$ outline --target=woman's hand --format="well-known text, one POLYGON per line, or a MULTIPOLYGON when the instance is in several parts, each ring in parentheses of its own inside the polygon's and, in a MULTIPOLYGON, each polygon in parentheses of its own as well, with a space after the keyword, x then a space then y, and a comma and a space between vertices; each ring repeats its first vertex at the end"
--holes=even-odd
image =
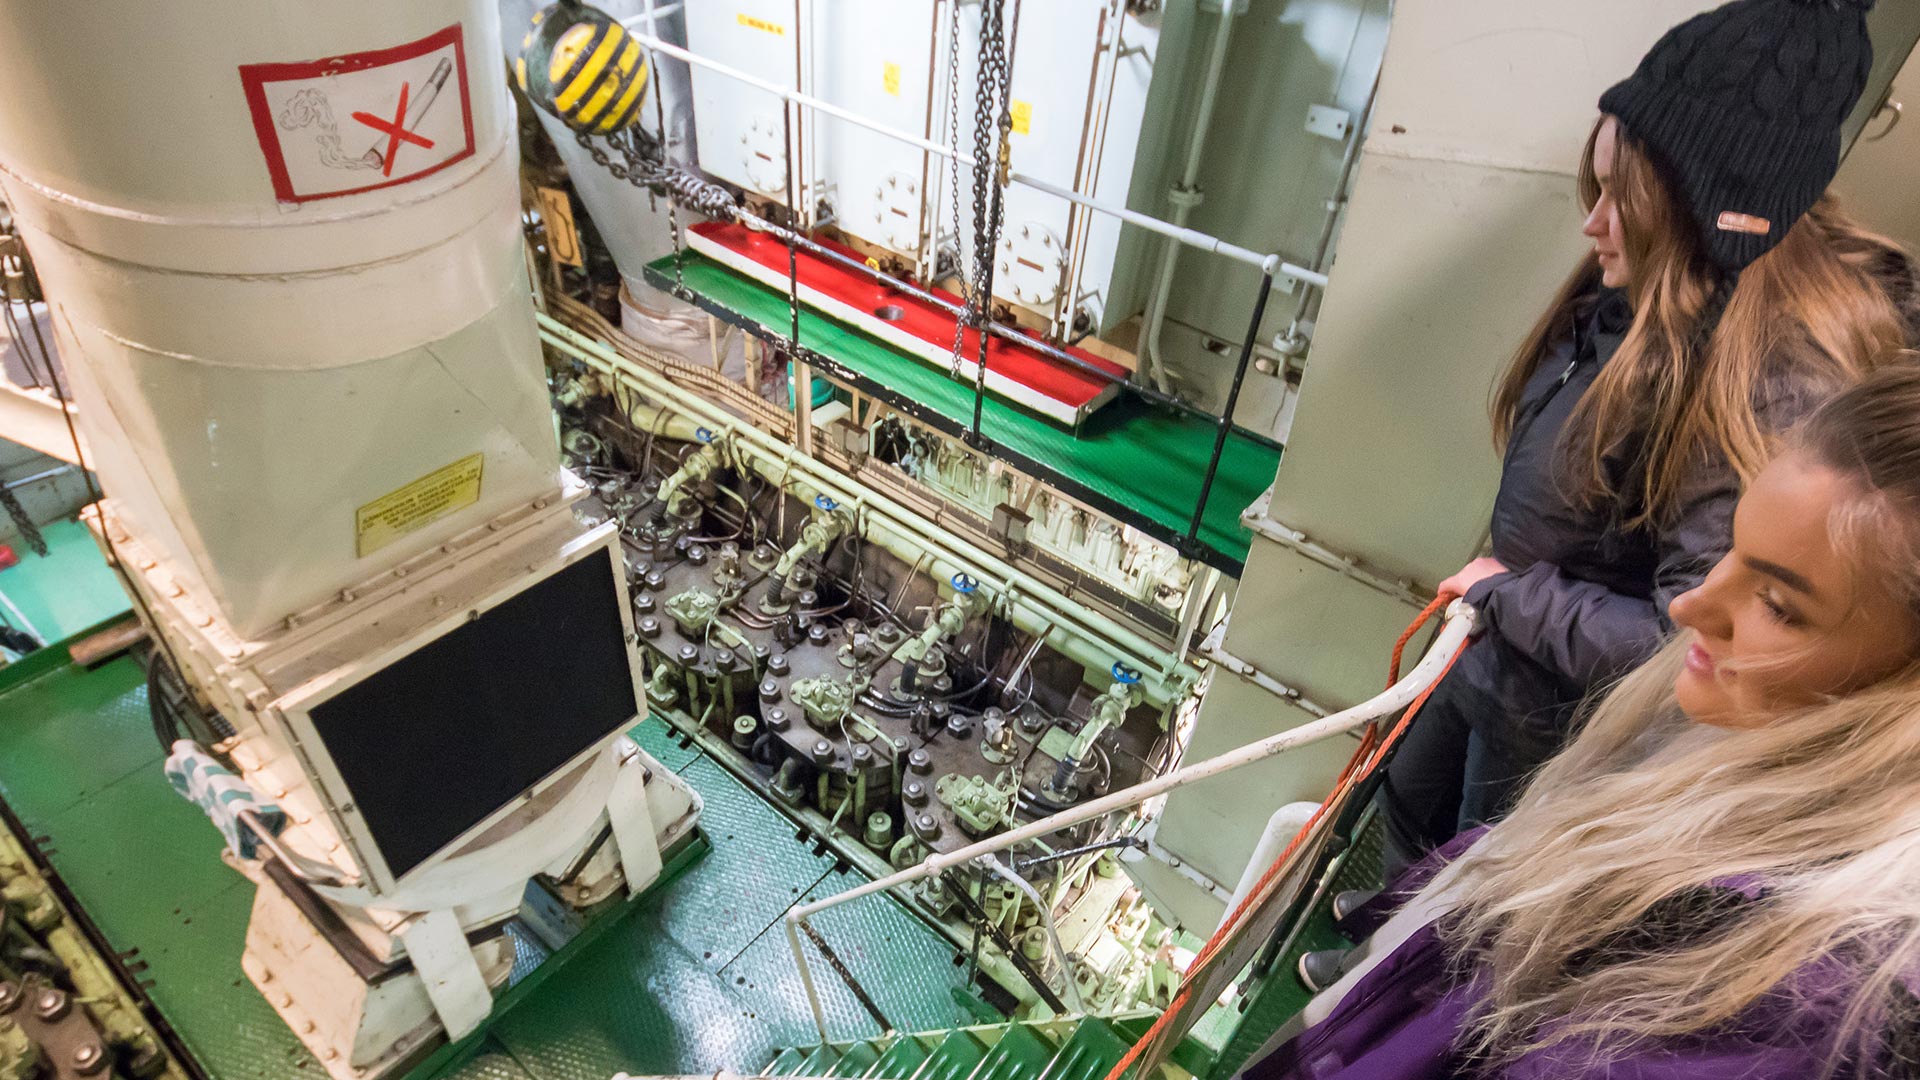
POLYGON ((1470 562, 1458 572, 1441 583, 1438 588, 1438 592, 1443 595, 1464 596, 1472 587, 1488 577, 1508 572, 1508 568, 1492 557, 1480 557, 1470 562))

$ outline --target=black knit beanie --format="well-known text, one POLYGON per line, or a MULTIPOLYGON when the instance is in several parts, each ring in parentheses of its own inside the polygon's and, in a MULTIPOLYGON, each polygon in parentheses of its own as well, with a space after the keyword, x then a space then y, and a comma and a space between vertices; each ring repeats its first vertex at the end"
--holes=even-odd
POLYGON ((1600 111, 1616 116, 1627 133, 1648 147, 1663 176, 1674 186, 1699 229, 1706 254, 1722 269, 1736 274, 1778 244, 1828 187, 1838 170, 1842 126, 1864 90, 1873 56, 1865 19, 1875 0, 1737 0, 1675 26, 1653 47, 1632 76, 1608 90, 1600 99, 1600 111))

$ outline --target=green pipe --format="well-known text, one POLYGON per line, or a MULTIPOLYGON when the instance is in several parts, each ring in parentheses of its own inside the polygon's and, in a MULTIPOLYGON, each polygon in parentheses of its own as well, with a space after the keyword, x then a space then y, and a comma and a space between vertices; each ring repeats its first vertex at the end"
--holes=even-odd
POLYGON ((1148 700, 1160 705, 1186 694, 1198 672, 1179 657, 1111 618, 1087 608, 959 536, 934 533, 918 516, 879 492, 863 490, 765 432, 675 386, 664 377, 543 314, 538 317, 544 342, 603 374, 625 378, 647 394, 671 401, 696 422, 731 433, 737 458, 793 493, 827 494, 842 503, 867 506, 867 538, 899 554, 924 550, 935 558, 933 572, 938 579, 963 571, 998 585, 1010 601, 1012 620, 1025 631, 1037 634, 1050 622, 1064 638, 1056 647, 1093 671, 1105 671, 1116 658, 1147 674, 1141 685, 1148 700), (793 480, 795 474, 805 475, 806 483, 793 480), (1169 678, 1157 674, 1171 669, 1169 678))

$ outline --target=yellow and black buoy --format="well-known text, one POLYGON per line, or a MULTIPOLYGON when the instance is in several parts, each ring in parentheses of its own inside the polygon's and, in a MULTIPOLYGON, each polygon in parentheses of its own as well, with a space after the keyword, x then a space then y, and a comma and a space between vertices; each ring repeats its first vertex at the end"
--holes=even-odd
POLYGON ((575 0, 560 0, 536 13, 515 65, 518 84, 532 102, 575 130, 592 134, 611 134, 636 121, 644 102, 649 75, 644 49, 611 15, 575 0))

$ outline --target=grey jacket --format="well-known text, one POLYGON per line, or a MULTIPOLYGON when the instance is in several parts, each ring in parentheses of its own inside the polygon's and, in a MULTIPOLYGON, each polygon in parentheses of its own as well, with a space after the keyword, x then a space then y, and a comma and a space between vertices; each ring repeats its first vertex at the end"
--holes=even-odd
MULTIPOLYGON (((1678 514, 1662 525, 1625 529, 1616 523, 1628 516, 1580 507, 1566 496, 1559 472, 1561 432, 1574 407, 1619 346, 1632 320, 1622 292, 1602 289, 1586 299, 1572 333, 1552 346, 1525 389, 1508 446, 1491 523, 1492 555, 1511 570, 1478 583, 1466 598, 1482 612, 1490 631, 1468 651, 1449 680, 1487 723, 1524 726, 1535 736, 1564 736, 1585 693, 1644 661, 1672 629, 1667 610, 1673 598, 1697 585, 1730 546, 1732 512, 1740 492, 1739 477, 1724 460, 1704 464, 1692 477, 1678 514)), ((1755 395, 1762 423, 1773 430, 1786 430, 1835 388, 1818 384, 1805 373, 1820 366, 1795 364, 1785 355, 1755 395)), ((1906 318, 1909 347, 1920 346, 1920 287, 1912 261, 1891 250, 1875 266, 1877 277, 1906 318)))

